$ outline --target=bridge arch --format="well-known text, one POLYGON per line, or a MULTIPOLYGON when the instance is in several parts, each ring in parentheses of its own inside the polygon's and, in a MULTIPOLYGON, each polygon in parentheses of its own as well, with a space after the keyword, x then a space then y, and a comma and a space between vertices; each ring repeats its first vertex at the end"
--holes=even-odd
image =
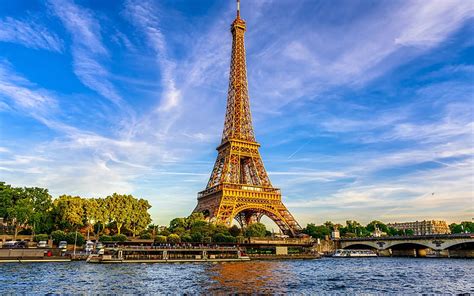
POLYGON ((444 249, 450 250, 453 249, 468 249, 473 250, 474 248, 474 241, 457 241, 450 243, 446 244, 444 249))
POLYGON ((257 207, 253 205, 243 205, 235 208, 230 219, 231 220, 235 219, 239 223, 241 227, 245 227, 251 224, 256 222, 260 222, 261 216, 266 216, 274 222, 280 229, 283 233, 290 236, 294 236, 292 229, 285 221, 281 214, 277 210, 272 207, 267 206, 257 207))
POLYGON ((414 248, 433 248, 433 246, 428 243, 420 242, 402 241, 401 242, 397 242, 393 243, 386 247, 386 249, 389 248, 393 249, 414 248))
POLYGON ((348 249, 365 247, 366 248, 376 249, 380 249, 376 242, 370 241, 362 241, 364 242, 358 241, 347 241, 349 242, 344 242, 341 246, 342 249, 348 249))
POLYGON ((378 249, 378 247, 377 245, 372 243, 367 243, 355 242, 352 244, 348 244, 342 247, 342 249, 378 249))

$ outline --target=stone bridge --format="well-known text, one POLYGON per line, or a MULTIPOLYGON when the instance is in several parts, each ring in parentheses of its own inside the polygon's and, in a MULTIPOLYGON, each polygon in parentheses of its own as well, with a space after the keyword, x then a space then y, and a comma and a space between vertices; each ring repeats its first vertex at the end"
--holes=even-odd
POLYGON ((472 250, 474 249, 474 234, 454 234, 450 235, 436 235, 414 236, 375 237, 361 238, 342 238, 339 240, 340 248, 344 249, 359 248, 372 248, 380 251, 407 246, 422 248, 429 248, 436 251, 441 251, 456 248, 462 248, 472 250))

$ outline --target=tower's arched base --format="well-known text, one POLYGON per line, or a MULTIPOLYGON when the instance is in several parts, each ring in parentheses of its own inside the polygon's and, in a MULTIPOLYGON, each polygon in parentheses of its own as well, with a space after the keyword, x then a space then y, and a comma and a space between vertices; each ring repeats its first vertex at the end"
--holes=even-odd
POLYGON ((293 237, 297 236, 302 231, 299 225, 281 201, 281 195, 278 189, 272 188, 268 188, 264 189, 259 187, 256 188, 248 185, 236 189, 234 184, 231 189, 224 186, 213 192, 202 191, 198 199, 198 205, 193 212, 200 212, 207 213, 210 221, 217 224, 224 224, 230 226, 233 219, 236 219, 243 228, 255 222, 259 222, 262 216, 267 216, 276 223, 284 234, 293 237))

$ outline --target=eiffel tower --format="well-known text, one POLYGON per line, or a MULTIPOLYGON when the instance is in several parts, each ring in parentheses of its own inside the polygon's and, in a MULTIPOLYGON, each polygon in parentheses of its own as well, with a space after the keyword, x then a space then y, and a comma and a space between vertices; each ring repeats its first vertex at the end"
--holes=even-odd
POLYGON ((230 225, 233 219, 237 220, 241 227, 245 227, 260 220, 265 215, 274 221, 284 234, 294 237, 301 231, 301 227, 296 221, 282 202, 280 189, 273 187, 265 169, 259 151, 260 144, 256 142, 252 124, 248 91, 244 38, 246 27, 245 21, 240 18, 240 1, 237 0, 237 15, 231 26, 231 31, 233 39, 226 112, 221 144, 217 147, 218 155, 208 183, 206 189, 198 193, 198 203, 193 212, 202 212, 213 223, 230 225))

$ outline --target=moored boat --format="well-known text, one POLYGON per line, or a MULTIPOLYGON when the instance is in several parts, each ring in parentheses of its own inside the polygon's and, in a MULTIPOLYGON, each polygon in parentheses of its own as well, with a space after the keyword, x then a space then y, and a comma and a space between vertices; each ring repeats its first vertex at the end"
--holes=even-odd
POLYGON ((334 257, 343 257, 341 258, 348 257, 378 257, 377 253, 372 250, 364 249, 337 249, 335 253, 331 256, 334 257))
POLYGON ((170 248, 108 248, 110 249, 105 249, 99 254, 91 254, 87 259, 87 263, 168 263, 191 262, 221 262, 244 261, 248 261, 251 259, 243 252, 237 248, 178 248, 174 249, 170 248))

